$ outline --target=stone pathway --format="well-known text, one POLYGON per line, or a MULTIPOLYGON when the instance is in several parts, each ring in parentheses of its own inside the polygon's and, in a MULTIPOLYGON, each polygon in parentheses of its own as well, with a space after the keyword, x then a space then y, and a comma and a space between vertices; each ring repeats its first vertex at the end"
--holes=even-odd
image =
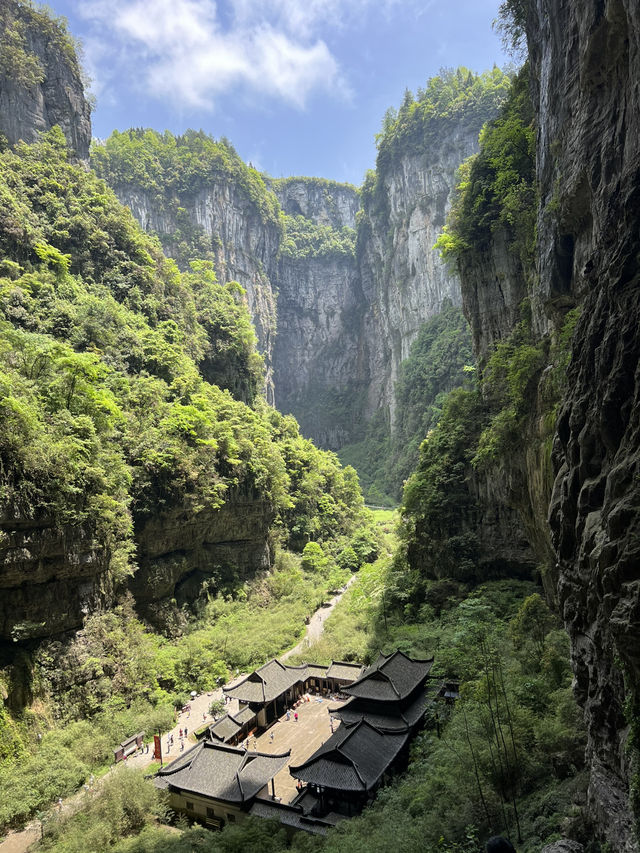
MULTIPOLYGON (((301 703, 297 708, 291 709, 289 721, 284 714, 265 732, 257 738, 253 737, 249 738, 249 749, 269 753, 281 753, 291 750, 291 755, 288 764, 296 766, 307 760, 333 733, 327 708, 344 704, 340 701, 312 696, 310 702, 301 703), (299 714, 295 721, 295 712, 299 714)), ((290 803, 297 794, 296 781, 289 772, 289 767, 285 766, 274 778, 276 796, 284 803, 290 803)), ((332 723, 334 732, 340 722, 336 720, 332 723)))
MULTIPOLYGON (((197 738, 191 733, 207 723, 215 721, 208 711, 212 701, 224 699, 221 688, 211 692, 200 694, 190 701, 191 711, 179 714, 174 728, 170 732, 162 734, 162 751, 164 763, 170 762, 180 755, 180 729, 188 728, 189 735, 184 741, 185 750, 190 743, 195 743, 197 738), (167 740, 169 735, 173 735, 173 746, 167 751, 167 740)), ((41 836, 41 824, 39 820, 34 820, 21 831, 11 831, 0 843, 0 853, 25 853, 41 836)), ((153 743, 150 743, 149 753, 139 752, 130 756, 124 764, 129 767, 143 770, 153 762, 153 743)), ((87 794, 86 790, 82 790, 65 799, 62 806, 62 811, 67 814, 71 814, 80 809, 87 794)), ((227 704, 227 710, 232 713, 240 708, 236 699, 227 704)), ((99 780, 94 785, 94 790, 100 786, 102 779, 123 763, 121 761, 119 765, 115 765, 99 780)), ((57 813, 57 807, 53 805, 49 811, 50 815, 57 813)), ((232 684, 244 676, 240 675, 228 684, 232 684)), ((147 733, 148 738, 153 733, 147 733)))

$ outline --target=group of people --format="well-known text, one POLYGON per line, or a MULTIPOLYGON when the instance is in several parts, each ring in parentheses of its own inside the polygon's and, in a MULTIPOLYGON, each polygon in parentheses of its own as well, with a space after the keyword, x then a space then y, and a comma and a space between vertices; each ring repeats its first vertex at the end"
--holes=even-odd
MULTIPOLYGON (((178 729, 179 733, 180 751, 183 751, 185 742, 188 736, 188 727, 178 729)), ((174 744, 174 738, 173 734, 167 734, 167 752, 170 752, 174 744)))

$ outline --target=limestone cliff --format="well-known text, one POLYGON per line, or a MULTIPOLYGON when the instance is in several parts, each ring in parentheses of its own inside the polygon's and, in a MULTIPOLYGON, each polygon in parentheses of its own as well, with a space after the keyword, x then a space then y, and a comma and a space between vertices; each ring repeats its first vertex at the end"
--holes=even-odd
POLYGON ((453 127, 444 132, 436 144, 430 146, 419 155, 403 155, 392 169, 380 175, 383 214, 368 210, 363 225, 368 237, 362 241, 359 270, 365 305, 363 333, 368 345, 368 369, 370 381, 365 410, 369 417, 379 408, 388 409, 393 423, 395 402, 393 391, 400 363, 408 357, 410 346, 424 321, 438 313, 445 299, 460 304, 460 286, 458 276, 447 268, 433 246, 444 224, 455 182, 455 173, 461 162, 476 150, 481 122, 469 128, 453 127))
POLYGON ((91 137, 90 105, 85 97, 80 69, 73 41, 67 31, 63 21, 51 18, 47 13, 19 0, 1 0, 0 9, 0 131, 12 145, 19 141, 34 142, 39 133, 59 124, 70 148, 80 161, 88 162, 91 137))
MULTIPOLYGON (((352 260, 326 252, 325 257, 281 258, 275 280, 278 291, 278 335, 274 357, 277 403, 298 417, 305 431, 321 444, 336 450, 363 437, 366 421, 377 413, 393 424, 395 403, 394 388, 399 368, 424 322, 439 312, 445 299, 460 304, 460 281, 433 248, 449 210, 457 168, 464 159, 477 150, 478 133, 484 121, 495 113, 501 97, 497 92, 475 112, 466 109, 438 126, 437 134, 420 127, 417 144, 405 149, 393 139, 388 145, 393 152, 380 150, 376 172, 370 174, 362 190, 363 205, 357 220, 357 250, 352 260)), ((309 179, 272 182, 286 212, 337 228, 350 224, 357 198, 348 199, 341 187, 309 179)))
POLYGON ((520 450, 494 469, 493 479, 509 478, 509 500, 519 510, 538 561, 549 566, 545 581, 548 596, 557 602, 570 635, 576 694, 586 716, 590 769, 590 807, 600 834, 612 851, 638 851, 634 826, 639 817, 637 736, 640 729, 640 437, 640 342, 637 331, 640 316, 638 212, 640 208, 640 89, 640 6, 630 0, 560 0, 534 0, 525 4, 509 4, 526 24, 536 125, 537 238, 532 271, 523 270, 515 252, 507 250, 500 227, 471 264, 462 263, 464 306, 472 322, 476 352, 484 362, 498 341, 508 339, 519 321, 517 306, 526 296, 531 306, 531 350, 539 359, 522 397, 529 409, 523 414, 520 450), (569 308, 579 311, 566 373, 558 383, 558 344, 569 308), (555 421, 552 453, 548 453, 549 425, 555 421))
MULTIPOLYGON (((640 420, 639 255, 638 212, 640 208, 640 8, 634 0, 538 1, 529 7, 527 31, 534 72, 534 91, 539 123, 537 161, 541 200, 538 221, 538 324, 543 328, 567 302, 578 301, 582 307, 568 375, 568 388, 558 422, 554 451, 556 475, 549 519, 556 551, 560 605, 571 637, 577 696, 584 708, 589 734, 588 752, 591 760, 591 803, 613 851, 638 850, 627 807, 629 783, 638 771, 637 751, 625 749, 630 724, 637 733, 640 683, 640 420)), ((636 821, 640 813, 635 792, 632 796, 636 821)), ((637 791, 637 776, 630 788, 637 791)))
POLYGON ((245 485, 232 489, 224 505, 219 510, 203 509, 186 502, 137 523, 136 535, 139 568, 129 585, 138 605, 153 621, 157 606, 175 598, 180 605, 194 603, 203 590, 218 589, 221 582, 231 582, 235 579, 251 577, 257 570, 271 567, 271 556, 268 541, 269 530, 274 518, 274 507, 264 496, 245 485))
POLYGON ((449 208, 458 165, 477 148, 478 134, 484 122, 495 114, 508 89, 508 78, 497 69, 480 76, 461 68, 434 79, 415 101, 405 103, 383 136, 376 171, 364 182, 362 210, 359 192, 352 186, 317 178, 270 179, 241 163, 228 144, 205 140, 209 161, 182 170, 178 152, 190 146, 195 159, 200 156, 203 136, 190 131, 180 138, 144 130, 115 135, 94 150, 92 162, 145 229, 157 232, 167 252, 183 265, 186 259, 209 252, 215 256, 219 280, 237 279, 245 288, 268 371, 269 398, 284 411, 295 414, 307 435, 331 450, 362 438, 366 420, 379 413, 389 422, 394 415, 394 387, 399 367, 424 322, 439 312, 444 300, 460 303, 459 281, 433 248, 449 208), (157 161, 155 168, 138 174, 120 147, 147 138, 146 158, 157 161), (353 244, 353 228, 357 230, 357 252, 353 244), (182 177, 168 179, 169 171, 182 177))
POLYGON ((360 334, 363 301, 353 255, 328 254, 311 257, 280 257, 275 278, 278 289, 278 331, 274 351, 274 372, 277 405, 282 411, 293 413, 300 423, 303 433, 325 448, 337 450, 353 438, 359 427, 353 420, 354 402, 366 387, 368 376, 364 362, 366 350, 360 334))
MULTIPOLYGON (((336 252, 326 239, 318 251, 308 251, 304 244, 289 252, 285 242, 273 280, 278 293, 278 332, 273 356, 277 406, 296 415, 304 431, 323 446, 336 450, 362 437, 366 421, 378 412, 393 422, 395 401, 393 390, 399 367, 424 322, 439 312, 444 300, 460 304, 459 277, 447 267, 433 247, 446 218, 459 164, 476 149, 481 117, 474 122, 454 121, 442 128, 437 141, 421 144, 419 153, 400 153, 388 169, 378 165, 374 200, 370 187, 364 187, 364 205, 357 222, 357 253, 336 252)), ((354 224, 359 198, 337 184, 310 179, 290 179, 271 183, 288 215, 301 216, 316 225, 338 229, 354 224)))
POLYGON ((299 177, 270 180, 269 185, 276 195, 285 214, 292 216, 302 216, 318 225, 327 225, 337 229, 345 227, 355 228, 357 213, 360 205, 358 191, 351 185, 319 178, 299 177))
POLYGON ((158 233, 166 253, 174 257, 180 257, 180 244, 185 217, 196 234, 205 236, 204 252, 190 252, 191 258, 208 252, 214 256, 218 281, 237 281, 245 288, 249 307, 258 339, 258 346, 265 359, 267 399, 273 403, 273 346, 276 329, 276 300, 269 274, 275 267, 280 241, 280 232, 277 222, 265 218, 241 186, 222 176, 218 180, 209 182, 193 194, 171 195, 160 200, 151 197, 144 187, 130 183, 115 184, 114 188, 122 203, 128 206, 144 230, 158 233))
POLYGON ((51 636, 80 626, 84 617, 111 599, 112 585, 108 575, 109 555, 89 525, 63 528, 47 517, 35 519, 22 515, 14 508, 13 512, 5 510, 0 518, 0 639, 17 641, 37 637, 51 636))

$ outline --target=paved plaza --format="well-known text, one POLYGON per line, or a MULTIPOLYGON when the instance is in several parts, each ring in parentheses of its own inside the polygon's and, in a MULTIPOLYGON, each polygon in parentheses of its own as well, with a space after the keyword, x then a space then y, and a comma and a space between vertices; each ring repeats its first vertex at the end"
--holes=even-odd
MULTIPOLYGON (((311 696, 311 701, 301 703, 297 708, 291 709, 290 718, 287 722, 285 714, 265 732, 256 739, 253 735, 249 739, 249 749, 269 753, 281 753, 291 749, 290 765, 296 766, 304 762, 331 736, 330 720, 328 712, 328 707, 337 707, 343 703, 339 701, 311 696), (296 710, 299 715, 296 723, 294 716, 296 710)), ((284 803, 290 803, 297 794, 296 781, 285 766, 274 778, 276 796, 284 803)), ((333 724, 334 732, 340 722, 335 719, 333 724)))

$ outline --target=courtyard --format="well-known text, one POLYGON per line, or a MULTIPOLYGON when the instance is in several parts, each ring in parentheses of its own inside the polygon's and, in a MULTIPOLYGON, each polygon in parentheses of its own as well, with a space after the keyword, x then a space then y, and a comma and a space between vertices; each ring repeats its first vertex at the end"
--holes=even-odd
MULTIPOLYGON (((272 754, 282 753, 291 750, 291 754, 288 764, 296 766, 307 760, 332 734, 330 718, 328 712, 328 707, 337 707, 345 703, 340 701, 312 696, 310 702, 303 702, 296 708, 291 710, 289 721, 284 714, 266 731, 258 737, 250 736, 249 741, 249 749, 272 754), (295 712, 299 713, 297 723, 294 716, 295 712)), ((274 776, 275 795, 284 803, 289 803, 297 796, 296 781, 290 774, 287 766, 274 776)), ((333 721, 334 732, 339 724, 338 720, 333 721)))

